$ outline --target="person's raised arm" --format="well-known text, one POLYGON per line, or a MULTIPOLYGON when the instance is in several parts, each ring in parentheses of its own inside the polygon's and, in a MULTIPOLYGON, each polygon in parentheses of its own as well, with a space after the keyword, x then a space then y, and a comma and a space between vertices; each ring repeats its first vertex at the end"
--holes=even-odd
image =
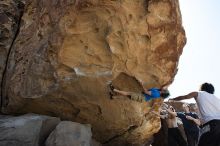
POLYGON ((167 111, 172 117, 176 117, 177 115, 178 114, 174 111, 173 111, 169 108, 163 107, 163 109, 167 111))
POLYGON ((186 95, 176 97, 170 100, 172 100, 177 101, 186 99, 195 98, 195 100, 198 96, 198 92, 192 92, 186 95))
POLYGON ((145 88, 144 84, 140 81, 139 82, 144 90, 145 95, 146 94, 151 95, 151 91, 148 90, 150 89, 145 88))
POLYGON ((194 118, 191 116, 186 116, 187 119, 193 121, 196 125, 200 126, 201 123, 199 119, 194 118))

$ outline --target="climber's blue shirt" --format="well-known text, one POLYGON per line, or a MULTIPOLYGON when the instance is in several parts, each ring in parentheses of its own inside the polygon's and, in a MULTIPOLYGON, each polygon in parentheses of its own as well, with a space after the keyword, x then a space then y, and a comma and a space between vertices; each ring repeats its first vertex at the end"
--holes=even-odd
POLYGON ((150 101, 148 100, 158 98, 160 97, 160 89, 156 88, 152 88, 147 91, 151 91, 151 95, 145 94, 144 92, 145 99, 146 101, 150 101))

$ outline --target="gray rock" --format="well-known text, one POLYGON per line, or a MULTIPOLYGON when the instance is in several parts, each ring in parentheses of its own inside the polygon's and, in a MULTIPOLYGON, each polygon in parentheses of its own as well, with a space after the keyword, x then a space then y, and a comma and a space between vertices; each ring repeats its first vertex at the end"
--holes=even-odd
POLYGON ((5 116, 1 116, 0 121, 0 146, 40 146, 44 144, 45 140, 51 132, 56 126, 60 121, 60 119, 59 118, 46 116, 33 114, 27 114, 22 116, 16 117, 5 116))
POLYGON ((90 145, 91 146, 102 146, 102 144, 94 139, 92 139, 90 145))
POLYGON ((85 125, 73 122, 67 121, 62 121, 57 126, 55 130, 51 133, 46 141, 46 146, 90 146, 91 138, 92 134, 90 125, 85 125))

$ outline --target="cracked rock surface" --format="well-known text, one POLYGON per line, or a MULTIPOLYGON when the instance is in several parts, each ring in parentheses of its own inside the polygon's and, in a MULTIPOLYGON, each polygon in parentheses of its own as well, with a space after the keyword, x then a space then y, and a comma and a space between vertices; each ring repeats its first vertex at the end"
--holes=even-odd
MULTIPOLYGON (((0 1, 0 86, 1 84, 0 93, 0 98, 2 94, 3 79, 5 79, 3 77, 6 73, 6 68, 8 60, 8 57, 9 55, 15 39, 19 31, 19 28, 21 17, 23 13, 24 3, 23 1, 5 0, 4 1, 0 1)), ((3 103, 2 98, 1 97, 1 107, 3 103)))
POLYGON ((149 113, 152 110, 157 110, 159 105, 162 101, 161 99, 153 100, 146 103, 142 103, 131 101, 125 97, 118 99, 111 100, 109 97, 109 89, 108 85, 111 81, 114 86, 122 90, 140 92, 142 89, 138 81, 145 83, 146 87, 160 87, 165 84, 170 84, 173 80, 176 73, 179 59, 186 41, 184 30, 182 26, 181 17, 178 1, 174 0, 159 0, 155 1, 149 0, 85 0, 28 0, 20 1, 25 7, 14 7, 13 3, 17 1, 4 1, 9 6, 13 8, 12 12, 18 10, 13 17, 3 10, 4 5, 0 2, 1 11, 0 14, 2 28, 1 26, 0 55, 0 77, 3 78, 1 86, 1 99, 2 107, 1 112, 9 114, 21 114, 30 112, 49 115, 53 116, 57 116, 64 120, 70 120, 81 123, 91 124, 93 137, 104 145, 140 145, 149 142, 153 134, 159 130, 160 126, 160 119, 149 113), (20 27, 15 29, 11 26, 14 24, 20 27), (1 37, 7 32, 5 40, 1 37))

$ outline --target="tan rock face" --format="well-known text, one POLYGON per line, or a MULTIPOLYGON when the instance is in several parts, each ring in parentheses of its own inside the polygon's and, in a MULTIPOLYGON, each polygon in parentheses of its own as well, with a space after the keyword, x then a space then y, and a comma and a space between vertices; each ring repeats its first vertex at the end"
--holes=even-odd
POLYGON ((108 90, 108 84, 111 80, 115 86, 123 90, 132 91, 141 91, 141 87, 137 80, 144 82, 147 87, 159 87, 164 84, 171 83, 177 70, 177 64, 186 40, 184 31, 181 25, 181 17, 179 9, 178 2, 174 0, 161 0, 157 1, 137 0, 132 1, 130 0, 78 0, 60 1, 35 0, 26 2, 25 9, 21 22, 20 31, 13 45, 9 58, 3 91, 4 105, 2 111, 6 113, 21 113, 32 112, 51 115, 82 123, 90 123, 92 126, 93 137, 97 140, 106 145, 117 145, 142 144, 150 140, 153 134, 159 130, 161 120, 148 113, 152 109, 159 107, 153 103, 160 103, 161 99, 145 103, 139 103, 125 98, 110 100, 108 90))

